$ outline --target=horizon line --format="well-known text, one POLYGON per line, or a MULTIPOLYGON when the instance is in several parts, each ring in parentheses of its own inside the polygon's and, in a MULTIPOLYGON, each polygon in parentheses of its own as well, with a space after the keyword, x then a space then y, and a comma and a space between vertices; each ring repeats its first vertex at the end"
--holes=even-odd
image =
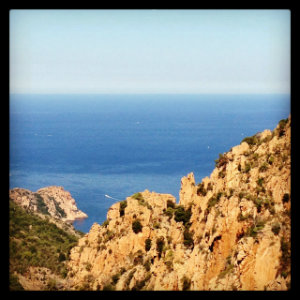
POLYGON ((142 92, 144 93, 139 92, 135 93, 135 92, 131 93, 127 92, 121 93, 102 92, 88 93, 74 93, 72 92, 68 93, 64 92, 52 93, 40 92, 42 93, 36 93, 16 92, 9 92, 10 97, 12 95, 289 95, 290 97, 291 93, 289 92, 258 92, 254 93, 250 92, 238 93, 233 92, 231 93, 226 92, 222 93, 215 92, 215 93, 208 92, 190 93, 191 92, 183 93, 176 93, 168 92, 156 93, 142 92))

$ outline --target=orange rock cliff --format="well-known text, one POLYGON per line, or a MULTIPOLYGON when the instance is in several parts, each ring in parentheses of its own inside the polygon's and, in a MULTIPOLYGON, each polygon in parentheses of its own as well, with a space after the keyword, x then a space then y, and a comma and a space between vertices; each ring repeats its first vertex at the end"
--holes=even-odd
POLYGON ((111 206, 107 214, 107 220, 101 225, 95 223, 87 234, 80 239, 76 247, 72 248, 68 264, 69 270, 68 277, 72 283, 71 288, 77 290, 100 290, 104 289, 119 290, 287 290, 290 286, 290 216, 291 198, 290 175, 291 117, 286 120, 282 120, 273 131, 267 130, 246 139, 241 143, 220 156, 212 173, 196 185, 193 172, 182 178, 178 204, 172 195, 145 191, 131 196, 111 206))

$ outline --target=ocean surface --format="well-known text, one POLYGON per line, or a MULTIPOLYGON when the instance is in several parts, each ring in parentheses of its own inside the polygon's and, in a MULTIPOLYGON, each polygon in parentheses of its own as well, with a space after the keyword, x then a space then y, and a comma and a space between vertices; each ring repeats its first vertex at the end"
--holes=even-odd
POLYGON ((290 113, 290 95, 28 95, 12 94, 10 98, 9 120, 10 124, 10 167, 9 180, 10 188, 19 187, 35 191, 43 187, 53 185, 62 186, 71 193, 77 204, 78 208, 88 214, 88 219, 74 223, 75 228, 87 233, 94 222, 101 224, 106 220, 107 211, 113 203, 123 200, 128 196, 146 189, 160 193, 169 193, 175 196, 178 202, 181 178, 194 171, 196 184, 213 171, 218 154, 229 151, 233 146, 240 144, 243 138, 267 129, 273 130, 281 119, 287 118, 290 113))

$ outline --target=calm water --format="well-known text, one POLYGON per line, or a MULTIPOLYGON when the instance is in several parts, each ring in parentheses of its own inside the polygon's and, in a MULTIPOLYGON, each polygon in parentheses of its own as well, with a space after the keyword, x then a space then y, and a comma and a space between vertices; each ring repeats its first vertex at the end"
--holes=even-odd
POLYGON ((194 172, 197 184, 204 176, 209 176, 214 167, 214 161, 220 153, 228 151, 245 137, 266 129, 274 129, 280 119, 287 118, 290 112, 290 97, 285 95, 67 95, 10 95, 10 188, 17 187, 27 188, 33 191, 45 186, 54 185, 62 186, 71 193, 80 209, 89 215, 88 219, 74 224, 77 229, 87 232, 94 222, 102 223, 106 218, 107 210, 113 203, 139 191, 148 190, 163 193, 171 193, 178 199, 181 177, 194 172), (107 194, 115 199, 106 198, 107 194))

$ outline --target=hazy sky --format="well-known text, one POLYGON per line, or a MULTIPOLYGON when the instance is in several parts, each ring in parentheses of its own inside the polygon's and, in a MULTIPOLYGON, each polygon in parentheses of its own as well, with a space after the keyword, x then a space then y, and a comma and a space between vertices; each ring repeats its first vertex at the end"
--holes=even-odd
POLYGON ((285 10, 10 10, 10 93, 17 93, 290 93, 290 10, 285 10))

